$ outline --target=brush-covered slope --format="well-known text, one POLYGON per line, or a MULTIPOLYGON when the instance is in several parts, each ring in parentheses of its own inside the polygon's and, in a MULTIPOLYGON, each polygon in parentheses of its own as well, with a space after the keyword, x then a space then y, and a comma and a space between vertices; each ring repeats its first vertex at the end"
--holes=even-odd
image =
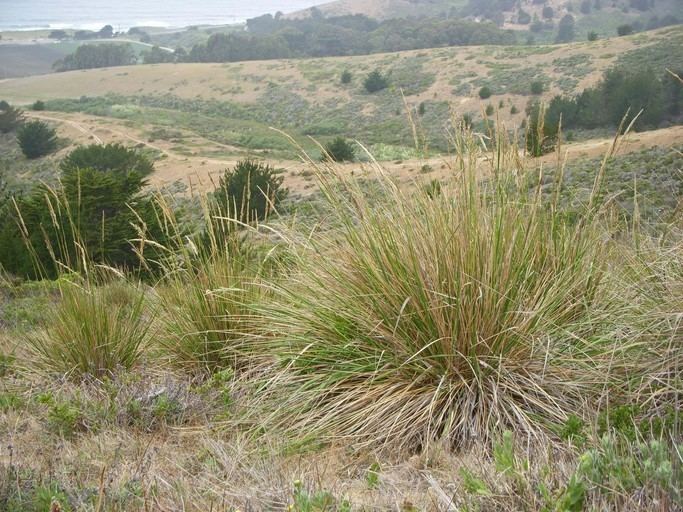
POLYGON ((508 28, 527 30, 535 19, 556 26, 563 16, 570 14, 577 20, 577 39, 585 37, 585 30, 595 30, 603 34, 614 33, 619 24, 639 24, 645 27, 655 18, 661 21, 667 17, 674 16, 683 23, 683 10, 678 0, 555 0, 355 0, 337 0, 289 15, 295 17, 316 15, 333 16, 352 14, 362 14, 379 19, 430 16, 445 16, 480 19, 490 19, 508 28))

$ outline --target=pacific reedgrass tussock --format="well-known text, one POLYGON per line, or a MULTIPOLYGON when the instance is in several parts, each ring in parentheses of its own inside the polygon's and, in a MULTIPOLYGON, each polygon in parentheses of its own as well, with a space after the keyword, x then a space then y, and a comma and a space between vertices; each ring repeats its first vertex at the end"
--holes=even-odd
POLYGON ((192 373, 209 374, 226 369, 246 371, 261 359, 256 348, 262 321, 253 305, 263 302, 266 288, 261 282, 267 272, 266 257, 251 240, 251 232, 258 229, 258 220, 254 219, 254 225, 234 220, 236 216, 222 209, 220 203, 207 196, 200 196, 203 215, 202 231, 198 236, 188 237, 173 215, 173 209, 164 196, 157 199, 158 209, 168 231, 165 237, 168 243, 159 251, 164 257, 155 263, 163 269, 162 276, 156 286, 160 314, 158 340, 163 351, 173 365, 192 373))
POLYGON ((31 355, 32 369, 52 374, 59 374, 76 380, 89 376, 98 378, 131 368, 137 363, 152 339, 153 310, 146 299, 145 288, 122 279, 96 279, 91 275, 87 280, 78 278, 60 280, 58 302, 47 312, 43 328, 28 334, 26 339, 31 355))
POLYGON ((271 345, 283 360, 283 372, 271 378, 263 387, 263 396, 277 401, 268 421, 294 435, 315 434, 371 445, 415 448, 439 439, 455 446, 486 439, 504 427, 539 436, 552 424, 564 422, 570 413, 579 413, 605 389, 615 357, 615 338, 607 333, 616 304, 605 281, 608 233, 595 211, 576 221, 567 219, 539 189, 530 188, 516 146, 502 143, 492 152, 491 167, 482 174, 483 153, 473 135, 465 134, 458 138, 459 155, 451 168, 452 178, 427 194, 422 187, 400 187, 377 166, 375 187, 347 178, 334 163, 311 163, 318 174, 322 191, 338 229, 307 238, 298 253, 297 272, 275 288, 273 301, 263 309, 265 320, 272 330, 271 345))

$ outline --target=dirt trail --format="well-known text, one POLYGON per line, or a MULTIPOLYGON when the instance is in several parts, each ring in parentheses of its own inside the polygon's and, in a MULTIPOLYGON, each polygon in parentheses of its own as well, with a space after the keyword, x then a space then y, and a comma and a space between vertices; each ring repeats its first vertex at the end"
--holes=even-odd
MULTIPOLYGON (((27 112, 28 117, 60 123, 60 135, 68 138, 76 144, 126 142, 150 148, 163 155, 155 164, 156 172, 149 178, 150 186, 160 188, 180 182, 195 190, 206 190, 212 188, 213 184, 224 170, 235 165, 240 157, 221 159, 205 157, 200 154, 183 154, 175 150, 179 144, 164 140, 151 142, 145 139, 144 127, 130 128, 120 120, 79 114, 71 114, 54 112, 46 113, 27 112)), ((683 145, 683 125, 658 130, 628 134, 621 142, 619 153, 624 154, 656 146, 683 145)), ((397 162, 382 162, 383 167, 400 181, 410 181, 416 177, 424 164, 428 165, 434 170, 426 177, 430 179, 444 179, 449 172, 448 156, 439 156, 424 160, 408 160, 397 162)), ((300 161, 266 160, 268 164, 284 169, 285 182, 292 192, 304 196, 315 191, 314 180, 310 172, 303 172, 307 166, 300 161)), ((602 138, 584 141, 567 143, 562 147, 562 155, 570 160, 578 158, 597 158, 603 156, 610 148, 614 138, 602 138)), ((238 148, 228 145, 214 142, 194 135, 191 140, 200 142, 188 150, 209 152, 219 148, 237 152, 238 148)), ((555 153, 546 155, 538 160, 551 166, 558 158, 555 153)), ((346 164, 351 172, 362 175, 364 171, 361 164, 346 164)))

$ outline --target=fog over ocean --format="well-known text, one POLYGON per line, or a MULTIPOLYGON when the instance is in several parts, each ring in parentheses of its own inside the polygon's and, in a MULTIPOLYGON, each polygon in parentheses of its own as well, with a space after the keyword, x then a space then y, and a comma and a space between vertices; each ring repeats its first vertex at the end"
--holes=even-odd
POLYGON ((321 3, 320 0, 205 0, 198 1, 182 0, 0 0, 0 30, 62 29, 67 28, 98 30, 106 24, 111 24, 117 32, 135 26, 180 27, 210 24, 214 25, 239 22, 266 13, 291 12, 321 3))

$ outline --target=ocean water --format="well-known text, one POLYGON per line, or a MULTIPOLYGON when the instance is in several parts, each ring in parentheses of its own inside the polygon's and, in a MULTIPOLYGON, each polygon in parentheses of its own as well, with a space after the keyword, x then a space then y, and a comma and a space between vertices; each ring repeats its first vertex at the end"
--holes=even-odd
POLYGON ((170 28, 209 24, 213 25, 239 22, 259 15, 281 11, 286 13, 320 4, 322 0, 130 0, 0 0, 0 30, 64 29, 66 28, 96 30, 107 24, 112 25, 116 31, 122 31, 134 26, 166 27, 170 28))

